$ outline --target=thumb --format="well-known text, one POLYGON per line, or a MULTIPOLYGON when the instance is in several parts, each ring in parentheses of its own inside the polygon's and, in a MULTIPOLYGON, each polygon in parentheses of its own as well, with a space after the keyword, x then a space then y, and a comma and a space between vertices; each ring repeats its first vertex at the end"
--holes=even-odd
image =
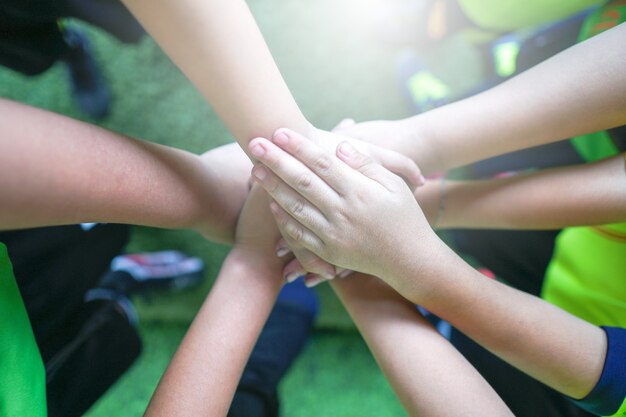
POLYGON ((387 149, 377 147, 376 152, 376 157, 379 163, 392 172, 404 178, 408 182, 412 189, 418 187, 425 185, 425 179, 416 163, 406 156, 397 152, 387 149))
POLYGON ((392 183, 397 177, 372 159, 371 157, 359 151, 348 142, 344 141, 337 146, 337 156, 350 167, 358 171, 362 174, 389 189, 392 183))

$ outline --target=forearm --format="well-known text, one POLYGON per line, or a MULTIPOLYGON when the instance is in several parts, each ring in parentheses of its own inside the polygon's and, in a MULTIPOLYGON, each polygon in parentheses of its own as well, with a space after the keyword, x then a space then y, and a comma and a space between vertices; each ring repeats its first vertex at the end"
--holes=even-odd
POLYGON ((256 255, 236 246, 227 257, 212 290, 195 319, 162 378, 146 412, 146 416, 226 416, 241 374, 256 340, 270 312, 276 296, 283 282, 279 275, 282 265, 274 269, 256 255))
POLYGON ((309 126, 290 93, 244 0, 187 0, 154 2, 150 0, 123 0, 127 6, 163 49, 195 85, 213 107, 242 147, 247 153, 247 143, 254 137, 270 137, 278 127, 288 127, 304 134, 308 133, 309 126))
POLYGON ((551 169, 504 178, 481 181, 435 181, 428 185, 429 189, 417 190, 415 194, 419 202, 422 196, 439 201, 441 211, 437 227, 447 228, 559 229, 563 227, 611 223, 626 221, 626 173, 624 156, 620 155, 597 163, 561 168, 551 169))
POLYGON ((211 174, 205 169, 197 156, 186 152, 132 139, 61 116, 9 101, 0 100, 0 128, 2 132, 0 144, 0 187, 2 194, 0 205, 0 228, 9 229, 94 221, 140 224, 161 227, 192 227, 204 216, 203 210, 210 205, 210 188, 218 185, 211 182, 211 174))
POLYGON ((471 268, 438 239, 427 243, 435 255, 430 266, 422 264, 411 265, 411 259, 405 259, 405 265, 394 272, 390 282, 411 300, 422 305, 466 334, 484 347, 519 369, 551 387, 574 398, 581 398, 591 391, 598 380, 602 371, 606 352, 606 339, 602 330, 542 300, 485 277, 471 268), (407 276, 415 277, 413 283, 408 282, 407 276))
POLYGON ((450 414, 451 403, 463 404, 464 416, 507 416, 511 414, 499 397, 479 374, 424 318, 413 305, 377 278, 359 274, 344 279, 332 281, 332 285, 351 315, 387 378, 409 414, 413 416, 440 416, 450 414))
POLYGON ((417 116, 409 120, 408 124, 413 126, 413 133, 407 141, 413 149, 407 151, 426 172, 441 171, 512 151, 626 124, 626 79, 623 75, 626 64, 626 44, 623 40, 626 35, 626 24, 622 24, 563 52, 510 80, 483 93, 417 116))

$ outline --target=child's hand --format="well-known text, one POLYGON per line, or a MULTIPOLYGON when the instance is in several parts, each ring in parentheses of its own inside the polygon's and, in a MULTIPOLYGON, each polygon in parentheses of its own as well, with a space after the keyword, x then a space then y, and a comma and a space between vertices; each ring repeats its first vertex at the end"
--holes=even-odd
MULTIPOLYGON (((290 282, 304 273, 303 267, 295 260, 288 262, 293 255, 289 257, 275 257, 275 244, 280 238, 279 230, 269 208, 269 198, 263 189, 257 185, 253 187, 242 209, 237 225, 235 244, 239 251, 247 253, 249 257, 253 257, 258 264, 280 266, 275 276, 280 277, 282 272, 282 280, 290 282)), ((294 255, 298 257, 306 270, 330 279, 335 276, 335 267, 326 262, 313 253, 302 247, 294 244, 292 248, 294 255)))
MULTIPOLYGON (((313 129, 310 139, 326 150, 334 154, 338 145, 342 142, 347 141, 355 148, 362 153, 370 157, 375 161, 394 173, 404 178, 413 188, 422 186, 425 181, 421 171, 415 162, 403 154, 393 147, 388 146, 392 141, 388 135, 380 135, 374 131, 369 135, 378 138, 365 141, 361 140, 356 136, 350 136, 350 129, 340 133, 336 130, 329 132, 318 129, 313 129)), ((384 122, 387 123, 396 123, 394 122, 384 122)), ((355 133, 359 132, 358 128, 355 133)))
MULTIPOLYGON (((347 141, 360 151, 370 157, 391 171, 403 177, 412 188, 421 187, 425 181, 418 166, 409 158, 392 150, 349 137, 317 129, 312 127, 308 137, 321 147, 334 154, 339 143, 347 141)), ((285 277, 293 279, 301 275, 305 275, 305 283, 310 286, 316 285, 333 277, 335 272, 343 277, 351 272, 340 269, 333 272, 327 265, 323 265, 318 257, 309 252, 303 250, 302 246, 283 234, 287 239, 280 241, 283 245, 279 252, 284 255, 292 250, 297 253, 297 258, 286 265, 284 272, 285 277), (314 270, 322 270, 324 274, 305 274, 314 270)))
POLYGON ((419 164, 421 171, 429 174, 435 172, 439 163, 433 149, 430 145, 435 139, 426 125, 420 121, 419 117, 391 121, 385 120, 372 121, 356 123, 350 119, 346 119, 341 122, 333 129, 334 133, 357 139, 382 148, 402 154, 419 164))
POLYGON ((255 139, 250 144, 250 150, 260 162, 253 170, 253 176, 265 188, 275 201, 271 205, 274 216, 291 239, 334 265, 384 277, 388 277, 400 259, 413 256, 415 251, 407 249, 434 236, 411 191, 402 180, 347 143, 342 143, 337 150, 337 155, 345 164, 304 137, 286 129, 281 129, 274 135, 273 142, 263 139, 255 139))

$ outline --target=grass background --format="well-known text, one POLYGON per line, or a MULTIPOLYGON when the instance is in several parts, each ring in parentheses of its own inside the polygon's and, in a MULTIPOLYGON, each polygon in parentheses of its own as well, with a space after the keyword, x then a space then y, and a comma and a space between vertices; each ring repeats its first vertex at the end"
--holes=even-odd
MULTIPOLYGON (((409 116, 412 112, 400 93, 395 66, 398 50, 372 41, 372 34, 366 31, 370 1, 332 0, 250 0, 250 4, 282 73, 304 114, 318 127, 329 129, 346 116, 358 120, 395 119, 409 116)), ((99 30, 74 22, 86 30, 92 40, 94 52, 110 85, 114 100, 110 116, 99 124, 108 129, 163 144, 200 152, 231 141, 230 135, 210 107, 150 38, 146 38, 137 45, 124 45, 99 30)), ((332 416, 343 417, 373 415, 380 417, 405 415, 402 409, 347 315, 326 285, 317 289, 322 299, 322 312, 309 344, 281 385, 282 415, 291 417, 332 416)), ((144 353, 131 369, 87 414, 92 417, 141 415, 161 375, 201 302, 209 290, 228 248, 205 241, 189 231, 171 231, 135 227, 129 251, 149 251, 174 248, 202 257, 207 265, 207 281, 199 288, 183 292, 156 295, 134 300, 140 312, 144 353)), ((87 120, 72 103, 63 67, 57 64, 43 75, 29 78, 5 69, 0 69, 0 95, 75 118, 87 120)), ((476 60, 453 40, 436 51, 431 51, 426 58, 429 64, 443 70, 442 75, 458 89, 463 89, 476 74, 476 60)))

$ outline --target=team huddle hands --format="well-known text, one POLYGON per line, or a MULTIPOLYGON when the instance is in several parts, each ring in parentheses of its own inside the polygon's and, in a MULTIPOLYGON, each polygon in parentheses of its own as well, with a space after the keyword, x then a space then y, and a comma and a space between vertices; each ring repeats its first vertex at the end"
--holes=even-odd
POLYGON ((420 209, 410 189, 402 179, 379 164, 346 141, 339 144, 334 155, 303 136, 288 129, 279 129, 270 140, 261 138, 253 139, 248 148, 258 162, 252 170, 253 178, 266 190, 273 200, 270 204, 271 210, 288 243, 300 246, 340 268, 386 277, 393 271, 396 260, 406 258, 411 246, 405 243, 432 239, 434 235, 420 209))
MULTIPOLYGON (((263 331, 276 347, 284 340, 264 328, 278 300, 297 286, 283 287, 302 276, 308 287, 356 272, 354 277, 332 281, 332 287, 364 339, 409 416, 440 416, 458 413, 469 416, 512 416, 508 406, 540 405, 519 416, 575 415, 559 410, 576 406, 598 415, 626 415, 626 338, 624 260, 626 249, 626 153, 620 147, 626 122, 626 27, 624 2, 613 0, 588 12, 601 20, 587 40, 480 94, 398 121, 342 122, 331 132, 313 128, 292 97, 245 0, 157 2, 146 0, 121 0, 208 102, 238 143, 217 147, 201 155, 133 138, 0 98, 0 231, 94 222, 195 230, 208 240, 233 245, 204 301, 147 406, 146 416, 228 416, 240 387, 244 403, 253 397, 277 415, 276 382, 253 388, 242 376, 263 331), (549 167, 511 176, 476 175, 481 180, 426 181, 421 171, 430 175, 568 138, 584 139, 591 132, 601 132, 582 150, 575 144, 550 161, 549 167), (532 238, 458 237, 459 255, 435 234, 432 228, 530 230, 532 238), (482 254, 477 260, 508 284, 487 277, 460 257, 464 245, 482 254), (452 326, 452 336, 443 337, 415 305, 416 303, 452 326), (486 355, 494 355, 536 381, 522 380, 486 355), (480 355, 468 339, 486 350, 480 355), (561 230, 557 236, 536 231, 561 230)), ((10 264, 11 252, 0 242, 0 281, 16 291, 0 291, 0 311, 13 322, 15 311, 23 322, 0 335, 0 359, 16 367, 0 366, 0 416, 46 416, 46 369, 18 287, 10 264), (33 414, 35 398, 40 398, 40 414, 33 414), (5 404, 22 411, 7 415, 5 404), (1 306, 19 306, 8 314, 1 306), (12 352, 27 352, 16 360, 12 352)), ((536 160, 518 161, 515 154, 505 169, 535 168, 536 160)), ((295 321, 304 338, 315 315, 307 305, 307 323, 295 321)), ((270 361, 262 367, 284 369, 270 361)))

